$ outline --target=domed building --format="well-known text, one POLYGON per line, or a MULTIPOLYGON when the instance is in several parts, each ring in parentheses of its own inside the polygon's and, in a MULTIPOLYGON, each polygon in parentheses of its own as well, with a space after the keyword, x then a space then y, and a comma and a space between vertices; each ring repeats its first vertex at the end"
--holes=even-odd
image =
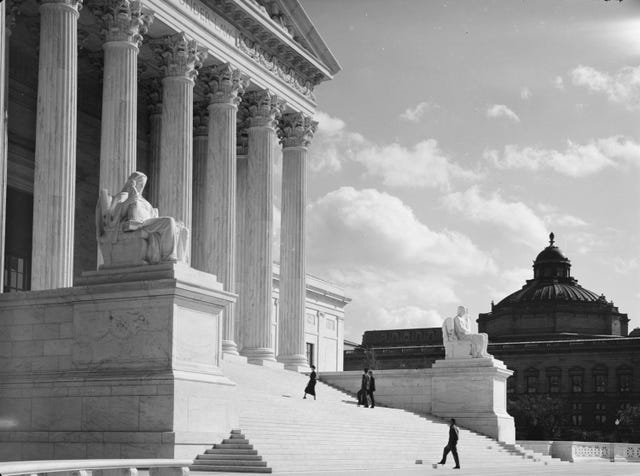
MULTIPOLYGON (((556 245, 552 232, 549 245, 540 252, 533 263, 533 278, 526 281, 522 288, 508 295, 496 304, 491 303, 491 312, 479 314, 478 331, 487 333, 489 338, 488 352, 506 364, 515 373, 507 381, 507 393, 510 401, 533 401, 539 410, 553 400, 562 415, 554 436, 564 439, 599 440, 625 438, 625 428, 618 428, 615 423, 621 410, 640 404, 640 328, 628 333, 628 317, 602 294, 583 288, 571 274, 571 262, 556 245)), ((444 358, 441 328, 373 330, 364 332, 362 344, 359 348, 345 352, 344 370, 357 370, 365 366, 377 369, 412 368, 428 368, 437 360, 444 358)), ((531 421, 516 420, 517 439, 544 439, 552 437, 532 422, 542 415, 530 415, 531 421)))
POLYGON ((528 280, 522 288, 506 297, 497 304, 491 304, 491 312, 478 315, 478 327, 480 332, 487 332, 492 342, 570 339, 615 336, 628 336, 628 318, 626 314, 620 313, 615 305, 607 300, 604 295, 586 289, 579 285, 577 280, 571 276, 571 262, 554 243, 554 234, 550 233, 550 245, 540 252, 533 263, 533 279, 528 280))

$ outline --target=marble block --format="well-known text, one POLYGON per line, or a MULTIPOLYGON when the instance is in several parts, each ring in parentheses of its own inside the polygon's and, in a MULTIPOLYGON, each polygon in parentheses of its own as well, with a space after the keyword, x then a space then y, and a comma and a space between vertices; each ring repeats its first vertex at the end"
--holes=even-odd
POLYGON ((0 358, 0 421, 11 418, 11 425, 0 428, 0 441, 13 441, 19 446, 17 455, 30 455, 45 444, 52 446, 51 459, 77 459, 90 457, 133 458, 192 458, 229 434, 238 424, 234 384, 222 373, 222 331, 221 310, 235 299, 235 295, 224 291, 214 276, 192 269, 183 263, 165 263, 124 269, 111 269, 85 273, 76 287, 0 295, 0 347, 5 343, 3 337, 20 333, 22 340, 9 346, 0 358), (40 331, 27 333, 21 331, 27 325, 40 331), (43 359, 51 364, 44 367, 43 359))
POLYGON ((470 429, 495 438, 499 441, 511 444, 515 443, 515 428, 513 419, 506 411, 506 379, 514 373, 500 361, 491 357, 486 358, 450 359, 436 361, 432 368, 432 414, 446 419, 455 418, 459 424, 470 429))

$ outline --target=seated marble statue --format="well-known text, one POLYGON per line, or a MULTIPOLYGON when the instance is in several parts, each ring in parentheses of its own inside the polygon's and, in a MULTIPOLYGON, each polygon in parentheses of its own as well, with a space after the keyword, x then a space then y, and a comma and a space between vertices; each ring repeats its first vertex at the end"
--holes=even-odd
POLYGON ((176 261, 184 261, 188 258, 189 230, 180 222, 171 217, 158 217, 158 211, 141 195, 148 179, 142 172, 134 172, 127 180, 121 192, 112 197, 106 189, 101 190, 96 211, 96 226, 99 249, 103 258, 103 268, 140 265, 176 261))
POLYGON ((488 336, 484 333, 472 333, 469 326, 466 307, 462 306, 458 306, 457 313, 455 317, 445 319, 443 326, 443 342, 445 349, 445 358, 477 358, 490 357, 487 351, 488 341, 488 336))

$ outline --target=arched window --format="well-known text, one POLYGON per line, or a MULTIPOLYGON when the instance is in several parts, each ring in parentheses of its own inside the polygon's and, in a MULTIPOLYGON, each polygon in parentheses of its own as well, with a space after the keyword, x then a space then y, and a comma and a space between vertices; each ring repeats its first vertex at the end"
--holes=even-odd
POLYGON ((545 370, 545 372, 547 379, 547 385, 548 393, 552 394, 556 394, 561 392, 561 369, 558 367, 550 367, 545 370))
POLYGON ((618 392, 621 394, 630 394, 632 390, 633 374, 633 368, 627 365, 622 365, 617 368, 616 372, 618 387, 618 392))
POLYGON ((585 370, 581 367, 575 366, 569 369, 569 373, 571 385, 571 393, 584 393, 584 376, 585 370))
POLYGON ((608 371, 607 367, 601 364, 597 364, 599 365, 594 366, 592 371, 593 381, 593 391, 599 393, 603 393, 607 391, 608 379, 608 371))

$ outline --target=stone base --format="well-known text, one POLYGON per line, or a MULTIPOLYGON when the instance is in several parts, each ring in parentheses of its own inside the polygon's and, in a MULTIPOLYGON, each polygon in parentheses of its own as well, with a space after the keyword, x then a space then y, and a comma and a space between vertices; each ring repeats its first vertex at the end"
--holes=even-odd
POLYGON ((229 362, 245 364, 248 363, 247 358, 238 354, 235 354, 223 352, 222 357, 223 360, 229 362))
POLYGON ((279 370, 284 370, 284 364, 281 363, 273 360, 259 359, 254 359, 248 358, 247 360, 249 364, 257 365, 279 370))
POLYGON ((80 287, 0 295, 0 421, 12 423, 0 428, 0 459, 165 458, 191 458, 227 436, 238 424, 234 385, 221 371, 220 311, 236 297, 224 291, 214 277, 177 263, 130 268, 132 273, 112 269, 84 274, 80 287), (4 341, 24 329, 19 340, 4 341))
POLYGON ((245 356, 249 364, 259 365, 271 368, 278 369, 284 369, 284 365, 276 361, 274 356, 273 349, 267 348, 245 348, 241 350, 241 355, 245 356))
POLYGON ((288 356, 278 356, 277 360, 284 365, 284 369, 294 371, 300 373, 307 373, 311 372, 311 368, 308 364, 306 357, 301 355, 290 355, 288 356))
POLYGON ((450 359, 436 361, 432 368, 432 414, 446 419, 455 418, 460 425, 509 444, 515 443, 515 432, 514 419, 506 412, 506 379, 513 373, 500 361, 488 356, 488 358, 450 359))

